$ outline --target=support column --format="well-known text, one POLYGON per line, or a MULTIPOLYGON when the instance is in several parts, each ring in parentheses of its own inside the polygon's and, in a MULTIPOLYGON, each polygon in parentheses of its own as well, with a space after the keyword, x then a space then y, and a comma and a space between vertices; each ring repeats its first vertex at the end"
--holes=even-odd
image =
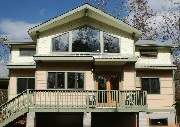
POLYGON ((91 127, 91 113, 84 113, 83 120, 83 127, 91 127))
POLYGON ((36 127, 35 122, 36 122, 35 119, 35 112, 29 112, 31 113, 27 113, 26 127, 36 127))
POLYGON ((146 112, 139 112, 139 127, 147 127, 147 116, 146 112))

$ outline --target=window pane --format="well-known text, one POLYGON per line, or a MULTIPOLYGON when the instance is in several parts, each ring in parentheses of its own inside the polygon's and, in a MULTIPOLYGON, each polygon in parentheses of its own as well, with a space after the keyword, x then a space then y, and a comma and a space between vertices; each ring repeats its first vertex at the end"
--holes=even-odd
POLYGON ((104 75, 100 75, 99 77, 98 75, 98 90, 106 90, 106 77, 104 75))
POLYGON ((31 56, 35 55, 36 51, 36 49, 34 48, 24 48, 20 49, 20 56, 31 56))
POLYGON ((140 50, 140 56, 143 57, 155 57, 156 58, 158 54, 157 50, 140 50))
POLYGON ((55 88, 55 83, 56 73, 48 73, 48 88, 55 88))
POLYGON ((58 72, 57 75, 57 82, 58 88, 65 88, 65 74, 62 72, 58 72))
POLYGON ((68 88, 75 88, 75 73, 68 73, 68 88))
POLYGON ((72 46, 72 52, 100 52, 100 34, 99 30, 95 29, 92 28, 88 26, 85 26, 83 27, 72 31, 72 37, 73 41, 72 46))
POLYGON ((142 78, 142 90, 147 91, 147 93, 150 93, 150 87, 149 82, 149 78, 142 78))
POLYGON ((77 80, 76 84, 77 88, 83 88, 84 86, 84 74, 82 73, 76 73, 76 78, 77 76, 76 82, 77 80))
POLYGON ((150 125, 153 126, 168 126, 168 119, 166 118, 162 119, 150 119, 150 125))
POLYGON ((67 52, 68 52, 69 44, 69 40, 68 33, 61 35, 52 39, 52 51, 67 52))
POLYGON ((152 78, 151 81, 151 93, 160 93, 160 86, 159 79, 157 78, 152 78))
POLYGON ((104 33, 104 52, 113 53, 119 53, 120 52, 119 47, 119 39, 111 36, 104 33))
POLYGON ((35 89, 35 78, 29 78, 28 81, 28 89, 35 89))
POLYGON ((18 94, 22 92, 27 89, 27 78, 18 78, 17 81, 17 92, 18 94))

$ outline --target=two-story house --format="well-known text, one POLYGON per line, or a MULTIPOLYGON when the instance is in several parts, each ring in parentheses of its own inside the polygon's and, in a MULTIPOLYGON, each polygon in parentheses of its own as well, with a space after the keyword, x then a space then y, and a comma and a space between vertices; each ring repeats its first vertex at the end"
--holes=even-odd
POLYGON ((51 126, 56 127, 95 127, 99 126, 124 127, 175 126, 175 108, 173 107, 174 99, 173 71, 175 67, 172 62, 171 53, 171 48, 175 45, 152 44, 155 42, 147 41, 138 41, 142 32, 102 11, 87 4, 86 4, 32 28, 28 32, 33 40, 27 40, 9 41, 5 43, 11 46, 11 52, 10 63, 7 65, 10 70, 9 97, 9 101, 0 107, 0 111, 2 115, 0 126, 5 126, 19 117, 23 115, 27 115, 27 127, 47 127, 51 126))

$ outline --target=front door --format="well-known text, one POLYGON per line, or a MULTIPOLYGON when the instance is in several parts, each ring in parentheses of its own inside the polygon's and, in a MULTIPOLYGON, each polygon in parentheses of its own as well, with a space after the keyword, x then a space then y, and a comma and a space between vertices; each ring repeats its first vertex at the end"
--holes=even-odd
POLYGON ((96 79, 96 88, 98 91, 98 103, 107 103, 108 105, 113 103, 113 101, 116 101, 117 97, 117 92, 115 91, 108 91, 111 90, 121 90, 122 88, 120 74, 97 74, 96 79), (104 91, 105 90, 107 91, 104 91))

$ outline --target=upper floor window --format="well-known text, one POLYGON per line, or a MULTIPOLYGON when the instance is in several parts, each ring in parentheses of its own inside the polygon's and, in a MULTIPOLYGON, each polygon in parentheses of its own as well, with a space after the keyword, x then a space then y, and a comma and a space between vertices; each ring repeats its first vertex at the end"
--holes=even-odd
POLYGON ((119 39, 109 35, 105 33, 104 34, 104 52, 111 53, 119 53, 120 52, 119 43, 119 39))
POLYGON ((22 92, 27 89, 35 89, 35 78, 17 78, 17 94, 18 94, 22 92))
POLYGON ((142 57, 146 57, 157 58, 158 52, 159 51, 152 49, 154 50, 140 50, 140 56, 142 57))
POLYGON ((85 27, 82 27, 78 29, 72 31, 72 52, 100 52, 100 34, 99 30, 92 28, 88 26, 83 26, 85 27))
POLYGON ((48 75, 48 88, 51 89, 83 89, 84 87, 84 73, 74 72, 49 72, 48 75))
POLYGON ((20 56, 31 56, 35 55, 36 51, 36 49, 34 48, 20 48, 20 56))
POLYGON ((148 91, 146 92, 149 94, 159 94, 160 92, 160 85, 159 78, 142 78, 141 82, 142 86, 142 90, 148 91))
POLYGON ((69 38, 68 33, 64 33, 66 34, 63 34, 59 36, 53 38, 52 41, 52 51, 67 52, 69 51, 69 38))

